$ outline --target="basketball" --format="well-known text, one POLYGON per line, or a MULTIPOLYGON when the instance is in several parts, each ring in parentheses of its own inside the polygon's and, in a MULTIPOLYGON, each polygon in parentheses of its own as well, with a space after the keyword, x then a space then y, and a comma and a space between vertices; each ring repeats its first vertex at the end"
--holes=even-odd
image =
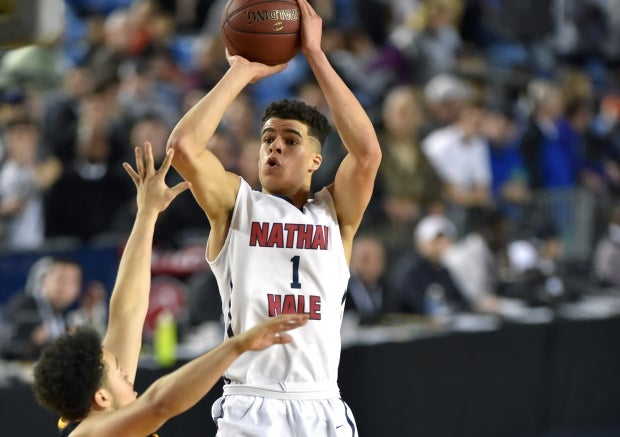
POLYGON ((224 43, 231 55, 239 55, 251 61, 274 65, 287 62, 297 54, 301 47, 300 26, 300 12, 296 0, 229 0, 224 9, 221 21, 222 38, 224 43))

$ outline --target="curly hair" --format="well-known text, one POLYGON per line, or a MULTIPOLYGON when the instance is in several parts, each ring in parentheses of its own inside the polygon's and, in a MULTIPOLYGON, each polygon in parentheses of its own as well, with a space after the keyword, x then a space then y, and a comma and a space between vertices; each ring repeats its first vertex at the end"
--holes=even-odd
POLYGON ((104 380, 105 370, 101 340, 97 332, 89 328, 81 328, 73 333, 65 333, 53 343, 46 347, 34 368, 34 378, 33 389, 37 402, 44 407, 58 413, 65 419, 71 421, 80 420, 87 416, 90 410, 93 396, 104 380))
POLYGON ((299 121, 308 126, 309 135, 317 139, 322 146, 331 129, 329 124, 327 118, 314 107, 310 106, 303 102, 284 99, 269 104, 265 110, 261 123, 262 125, 271 118, 290 119, 299 121))

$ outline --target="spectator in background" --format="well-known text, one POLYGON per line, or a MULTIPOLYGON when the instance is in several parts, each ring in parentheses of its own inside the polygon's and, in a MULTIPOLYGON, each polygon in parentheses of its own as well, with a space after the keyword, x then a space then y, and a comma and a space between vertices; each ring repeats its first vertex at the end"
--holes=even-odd
POLYGON ((486 109, 482 126, 482 133, 487 142, 488 146, 492 177, 491 188, 495 204, 513 219, 519 220, 531 199, 531 195, 528 185, 525 168, 518 143, 519 131, 511 111, 494 104, 486 109))
POLYGON ((600 85, 605 86, 609 84, 604 64, 618 56, 618 35, 617 24, 618 14, 616 1, 580 0, 566 0, 559 4, 558 19, 555 28, 554 42, 553 47, 560 58, 566 62, 580 67, 600 85))
POLYGON ((446 251, 457 239, 457 232, 453 223, 443 215, 432 214, 424 217, 420 220, 413 235, 413 239, 415 250, 417 256, 409 262, 399 282, 396 292, 398 296, 398 310, 405 313, 420 314, 431 316, 444 315, 467 308, 467 303, 449 271, 441 263, 442 257, 446 251))
POLYGON ((593 169, 587 166, 585 160, 589 150, 591 150, 589 142, 589 132, 593 117, 593 106, 591 100, 584 98, 576 98, 566 101, 564 114, 558 122, 558 133, 562 143, 564 143, 570 155, 577 184, 590 189, 595 192, 601 192, 605 190, 603 178, 593 169))
POLYGON ((43 258, 33 265, 29 273, 28 281, 25 288, 22 292, 15 294, 7 304, 5 312, 8 321, 11 327, 12 334, 2 353, 7 359, 36 360, 44 347, 70 328, 68 321, 68 312, 76 302, 80 293, 82 285, 82 267, 73 260, 57 258, 43 258))
POLYGON ((13 120, 18 119, 28 118, 29 110, 27 97, 22 89, 8 87, 5 89, 0 89, 0 163, 2 163, 6 154, 4 141, 2 135, 7 124, 8 123, 13 120))
POLYGON ((67 316, 68 326, 72 328, 77 327, 87 326, 93 329, 101 335, 104 335, 107 327, 108 309, 108 295, 105 286, 101 282, 94 280, 85 285, 84 290, 79 299, 78 304, 76 309, 69 312, 67 316))
POLYGON ((344 31, 332 28, 326 32, 324 40, 326 50, 336 69, 353 90, 365 107, 373 108, 378 106, 385 91, 395 84, 410 82, 402 77, 401 66, 404 62, 400 56, 395 56, 388 51, 375 44, 365 28, 354 28, 344 31))
POLYGON ((449 215, 459 230, 463 229, 468 215, 472 209, 491 206, 492 200, 491 187, 492 177, 488 146, 485 140, 480 134, 485 112, 478 104, 471 104, 461 109, 457 121, 443 128, 438 129, 430 133, 422 142, 423 151, 445 184, 445 198, 449 205, 449 215))
POLYGON ((7 155, 5 161, 0 168, 0 246, 12 249, 28 249, 37 248, 42 245, 44 238, 43 192, 49 188, 59 176, 61 171, 61 163, 53 157, 43 158, 37 157, 40 151, 39 128, 35 121, 27 118, 20 118, 9 121, 5 127, 4 134, 4 140, 7 155))
POLYGON ((562 260, 564 252, 564 245, 555 226, 546 222, 538 226, 529 225, 531 229, 522 237, 510 243, 507 248, 508 262, 511 278, 505 285, 501 295, 520 299, 533 306, 553 306, 574 298, 582 291, 567 273, 562 260))
POLYGON ((131 198, 130 182, 123 174, 121 164, 110 164, 116 161, 111 158, 113 151, 111 141, 107 129, 109 102, 107 93, 97 90, 84 100, 78 131, 78 140, 75 158, 65 164, 63 174, 47 193, 44 204, 45 214, 46 237, 75 236, 85 242, 98 235, 110 230, 118 213, 128 206, 131 198))
POLYGON ((141 58, 125 62, 120 70, 120 87, 117 98, 118 106, 121 113, 130 120, 134 120, 147 112, 156 112, 164 119, 167 124, 172 125, 179 119, 182 102, 182 91, 179 84, 180 78, 174 63, 166 52, 162 51, 145 58, 141 58))
POLYGON ((431 132, 435 130, 449 125, 457 121, 462 109, 468 105, 474 97, 474 93, 471 87, 464 81, 454 74, 446 73, 433 76, 424 86, 423 90, 424 98, 427 108, 428 117, 425 123, 421 128, 419 134, 420 138, 424 138, 431 132))
POLYGON ((390 308, 390 297, 386 285, 386 253, 382 241, 374 236, 362 235, 355 239, 352 249, 350 267, 351 273, 347 289, 347 297, 345 305, 345 311, 353 311, 358 314, 362 323, 367 322, 378 321, 380 316, 390 308))
POLYGON ((418 139, 418 129, 424 120, 424 116, 413 88, 405 86, 392 88, 385 98, 382 108, 382 127, 378 132, 383 151, 383 157, 379 171, 377 183, 380 187, 374 201, 380 201, 382 210, 387 219, 383 226, 379 225, 380 233, 388 245, 390 251, 399 254, 410 245, 402 238, 403 234, 410 235, 419 216, 431 211, 440 211, 443 206, 443 182, 421 149, 418 139))
POLYGON ((110 11, 104 16, 102 24, 95 39, 86 40, 87 52, 84 56, 87 64, 94 70, 100 79, 104 80, 118 76, 120 67, 124 61, 132 58, 132 43, 138 36, 141 29, 132 23, 132 16, 130 12, 130 8, 118 8, 110 11))
POLYGON ((448 0, 425 0, 416 12, 416 16, 411 18, 407 26, 401 26, 398 32, 391 35, 391 41, 399 48, 413 75, 414 83, 423 84, 436 75, 451 72, 456 69, 462 49, 462 42, 457 27, 460 17, 459 2, 448 0))
POLYGON ((118 104, 119 80, 115 77, 102 79, 97 73, 85 68, 81 68, 70 75, 75 77, 71 80, 67 79, 66 91, 49 97, 44 106, 43 123, 43 140, 46 147, 66 165, 76 159, 81 140, 91 132, 97 131, 100 136, 105 137, 110 146, 110 151, 107 159, 109 163, 119 163, 126 158, 125 146, 130 126, 129 120, 121 111, 118 104))
POLYGON ((472 309, 476 311, 495 314, 512 314, 523 306, 521 302, 499 297, 501 285, 500 274, 505 269, 506 261, 506 248, 512 232, 512 225, 505 215, 498 210, 490 208, 482 209, 475 215, 476 219, 470 226, 471 231, 463 238, 449 247, 442 256, 442 262, 447 268, 472 309))
POLYGON ((600 157, 598 160, 600 164, 599 171, 603 176, 610 195, 617 197, 620 193, 620 96, 613 93, 609 93, 601 97, 599 109, 593 120, 593 133, 600 152, 600 157))
POLYGON ((596 245, 593 258, 593 275, 597 283, 602 286, 620 288, 620 203, 616 203, 612 208, 609 215, 608 226, 607 232, 600 238, 596 245))
POLYGON ((554 29, 555 11, 560 12, 561 7, 556 9, 551 5, 559 5, 553 0, 469 0, 462 2, 465 8, 463 22, 460 29, 462 36, 480 50, 488 67, 494 71, 511 72, 516 71, 528 74, 551 74, 556 66, 550 38, 554 29))
POLYGON ((520 149, 523 156, 527 172, 529 184, 532 190, 554 188, 571 188, 577 185, 577 177, 574 153, 571 149, 571 145, 560 135, 558 124, 564 112, 564 99, 560 88, 555 84, 546 80, 536 79, 529 82, 527 91, 532 107, 532 111, 520 141, 520 149))
POLYGON ((42 140, 46 149, 55 155, 62 163, 73 159, 76 147, 81 101, 93 88, 96 74, 85 64, 79 64, 69 68, 64 77, 63 86, 47 94, 44 99, 43 104, 42 129, 42 140))

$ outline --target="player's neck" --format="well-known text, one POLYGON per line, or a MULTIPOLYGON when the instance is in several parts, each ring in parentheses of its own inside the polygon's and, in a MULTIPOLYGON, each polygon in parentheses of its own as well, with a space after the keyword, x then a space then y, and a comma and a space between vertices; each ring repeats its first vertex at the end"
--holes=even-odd
POLYGON ((263 193, 272 195, 283 199, 287 201, 293 205, 297 208, 301 210, 306 203, 309 197, 309 190, 302 190, 295 193, 274 192, 270 192, 263 188, 263 193))

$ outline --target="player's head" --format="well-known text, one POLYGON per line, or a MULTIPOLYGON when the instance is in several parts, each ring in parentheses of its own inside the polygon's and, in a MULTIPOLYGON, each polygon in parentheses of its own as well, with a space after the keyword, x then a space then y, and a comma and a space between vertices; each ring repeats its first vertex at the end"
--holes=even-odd
POLYGON ((271 104, 266 108, 261 125, 261 146, 259 154, 259 172, 261 184, 264 191, 274 194, 291 195, 304 190, 309 190, 312 175, 319 167, 322 161, 321 149, 330 129, 327 119, 317 109, 299 101, 283 100, 271 104))
POLYGON ((285 99, 279 101, 273 102, 266 107, 261 123, 262 128, 270 118, 275 118, 300 121, 308 127, 308 135, 317 140, 321 148, 331 128, 326 117, 314 107, 303 102, 285 99))
POLYGON ((34 380, 33 387, 37 401, 43 406, 58 413, 65 419, 71 421, 85 419, 95 404, 102 409, 115 410, 135 400, 136 396, 132 386, 114 356, 102 347, 100 337, 93 329, 81 328, 74 332, 64 334, 44 350, 34 369, 34 380))
POLYGON ((103 359, 103 351, 100 338, 94 330, 86 329, 80 329, 75 332, 64 334, 53 343, 45 348, 34 369, 34 380, 33 387, 37 401, 43 406, 58 413, 67 420, 80 420, 87 416, 92 406, 92 400, 96 391, 102 386, 105 373, 105 365, 103 359))

